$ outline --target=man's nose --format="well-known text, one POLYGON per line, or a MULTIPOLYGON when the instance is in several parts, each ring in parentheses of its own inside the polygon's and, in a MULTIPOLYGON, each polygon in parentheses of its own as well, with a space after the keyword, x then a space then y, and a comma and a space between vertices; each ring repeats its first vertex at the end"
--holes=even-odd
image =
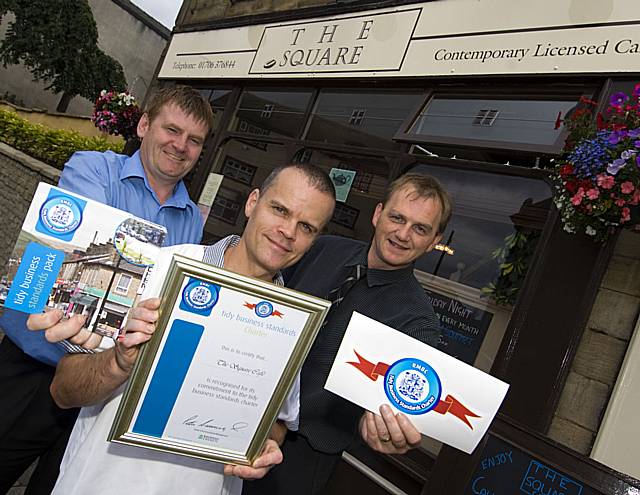
POLYGON ((410 239, 411 227, 410 225, 406 224, 398 227, 396 231, 396 237, 400 240, 404 241, 408 241, 410 239))
POLYGON ((284 219, 280 227, 280 230, 284 237, 291 240, 295 239, 296 232, 297 228, 297 222, 292 219, 284 219))
POLYGON ((187 145, 188 136, 182 134, 180 135, 175 137, 173 141, 173 146, 177 149, 175 150, 183 151, 186 149, 187 145))

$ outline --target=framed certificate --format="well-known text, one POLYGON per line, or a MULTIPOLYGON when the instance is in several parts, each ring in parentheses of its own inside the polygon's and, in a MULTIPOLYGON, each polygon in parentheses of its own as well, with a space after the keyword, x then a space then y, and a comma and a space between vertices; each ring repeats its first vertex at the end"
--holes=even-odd
POLYGON ((260 453, 264 443, 330 306, 327 301, 266 282, 239 275, 174 253, 160 294, 163 302, 155 333, 143 349, 130 378, 109 436, 108 440, 225 463, 250 465, 260 453))

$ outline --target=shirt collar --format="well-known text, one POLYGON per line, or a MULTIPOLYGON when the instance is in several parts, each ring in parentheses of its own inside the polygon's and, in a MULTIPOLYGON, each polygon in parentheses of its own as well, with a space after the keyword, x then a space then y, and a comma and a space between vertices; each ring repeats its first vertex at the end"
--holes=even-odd
POLYGON ((359 249, 355 251, 351 257, 345 262, 345 266, 354 266, 360 264, 368 267, 366 272, 367 285, 370 287, 385 285, 408 279, 413 276, 414 264, 398 269, 392 270, 370 269, 367 265, 368 254, 371 244, 363 244, 359 249))
MULTIPOLYGON (((130 178, 141 178, 144 182, 146 188, 152 195, 155 200, 159 203, 156 193, 151 187, 149 183, 140 158, 140 151, 138 150, 130 157, 126 157, 119 177, 121 181, 130 178)), ((180 180, 175 187, 172 195, 162 206, 181 208, 186 208, 190 201, 187 189, 182 180, 180 180)))
MULTIPOLYGON (((234 247, 238 245, 240 241, 241 237, 237 235, 233 234, 226 237, 221 240, 216 244, 222 248, 222 253, 220 266, 224 266, 224 254, 229 247, 234 247)), ((284 280, 282 275, 279 270, 273 277, 272 282, 277 285, 284 286, 284 280)))

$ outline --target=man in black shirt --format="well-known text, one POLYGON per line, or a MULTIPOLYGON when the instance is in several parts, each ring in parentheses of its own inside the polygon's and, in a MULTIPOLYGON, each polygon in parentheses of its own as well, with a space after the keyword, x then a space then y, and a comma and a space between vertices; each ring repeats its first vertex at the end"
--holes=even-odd
POLYGON ((438 342, 439 323, 425 293, 413 274, 413 263, 421 255, 432 250, 440 240, 451 214, 449 195, 433 177, 417 174, 407 174, 394 181, 389 187, 382 203, 378 204, 372 219, 375 231, 371 244, 334 236, 321 237, 302 260, 285 275, 286 285, 295 289, 330 299, 334 303, 301 371, 300 422, 298 433, 289 432, 283 446, 284 462, 275 468, 262 480, 244 484, 243 495, 301 495, 321 493, 328 482, 343 452, 355 438, 358 432, 370 447, 382 453, 400 454, 420 444, 421 435, 404 414, 395 415, 388 405, 381 406, 379 415, 375 415, 325 390, 324 385, 352 313, 356 311, 392 327, 434 347, 438 342))

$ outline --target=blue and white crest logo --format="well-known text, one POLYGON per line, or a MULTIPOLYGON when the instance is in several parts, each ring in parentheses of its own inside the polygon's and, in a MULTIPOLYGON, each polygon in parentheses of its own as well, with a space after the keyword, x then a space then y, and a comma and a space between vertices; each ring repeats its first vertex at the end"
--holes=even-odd
POLYGON ((395 362, 390 366, 385 374, 385 392, 389 400, 395 404, 398 409, 405 413, 414 415, 426 413, 435 407, 439 402, 442 388, 440 380, 434 369, 428 364, 416 358, 406 358, 395 362))
POLYGON ((182 298, 179 309, 206 316, 210 315, 212 308, 218 303, 220 288, 218 285, 195 279, 191 279, 184 288, 182 294, 182 298))
POLYGON ((257 303, 254 310, 256 315, 259 317, 264 318, 268 317, 273 314, 273 305, 266 301, 262 301, 257 303))
POLYGON ((72 196, 51 190, 47 199, 43 204, 40 209, 36 230, 45 234, 64 240, 68 241, 72 239, 74 233, 82 223, 83 209, 86 202, 72 196))

